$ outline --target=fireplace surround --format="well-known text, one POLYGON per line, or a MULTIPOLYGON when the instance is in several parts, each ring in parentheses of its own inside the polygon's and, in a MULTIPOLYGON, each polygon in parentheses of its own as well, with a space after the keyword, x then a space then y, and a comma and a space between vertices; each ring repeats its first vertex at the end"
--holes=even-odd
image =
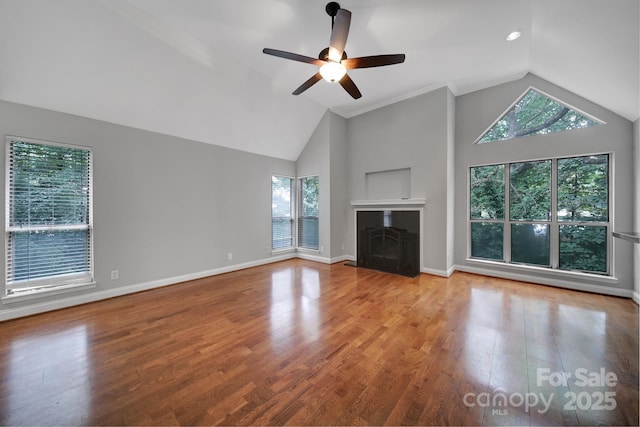
POLYGON ((420 272, 420 260, 422 213, 423 201, 414 199, 404 199, 397 201, 363 201, 351 202, 355 209, 356 249, 356 266, 368 268, 411 277, 417 276, 420 272))

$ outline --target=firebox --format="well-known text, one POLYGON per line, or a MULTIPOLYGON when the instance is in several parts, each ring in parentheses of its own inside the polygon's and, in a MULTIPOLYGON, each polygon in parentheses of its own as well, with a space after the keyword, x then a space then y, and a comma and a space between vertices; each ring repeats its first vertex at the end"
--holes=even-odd
POLYGON ((411 277, 415 277, 420 273, 419 260, 419 254, 420 216, 419 211, 405 210, 362 210, 357 212, 357 266, 369 268, 411 277))

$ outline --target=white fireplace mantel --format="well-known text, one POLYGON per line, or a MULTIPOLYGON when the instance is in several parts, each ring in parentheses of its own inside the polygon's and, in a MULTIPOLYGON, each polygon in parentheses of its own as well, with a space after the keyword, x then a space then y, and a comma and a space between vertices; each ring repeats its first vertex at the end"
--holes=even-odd
POLYGON ((380 208, 387 207, 391 208, 396 207, 400 208, 415 207, 422 207, 426 204, 426 200, 423 198, 408 198, 406 199, 388 199, 366 200, 355 200, 351 201, 351 206, 355 208, 380 208))

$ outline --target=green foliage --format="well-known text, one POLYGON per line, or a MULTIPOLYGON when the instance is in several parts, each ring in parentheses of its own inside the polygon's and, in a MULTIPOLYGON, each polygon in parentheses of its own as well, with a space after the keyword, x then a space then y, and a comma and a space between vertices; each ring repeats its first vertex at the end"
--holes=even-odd
POLYGON ((550 219, 551 203, 551 160, 534 162, 514 163, 510 165, 510 220, 524 220, 529 221, 540 220, 545 221, 550 219))
POLYGON ((22 283, 18 286, 28 286, 28 280, 46 277, 86 272, 90 269, 90 154, 89 150, 17 141, 12 141, 11 145, 10 198, 9 225, 14 228, 9 234, 9 242, 11 261, 8 267, 11 277, 8 291, 12 290, 13 283, 22 283))
POLYGON ((493 165, 489 166, 471 167, 470 172, 471 210, 470 214, 471 219, 504 219, 504 165, 493 165))
POLYGON ((607 234, 606 227, 602 226, 560 225, 560 267, 561 269, 603 273, 607 273, 607 234))
POLYGON ((550 266, 550 249, 549 226, 545 224, 511 224, 511 259, 513 262, 544 266, 550 266))
MULTIPOLYGON (((542 266, 551 266, 551 233, 559 233, 558 264, 559 269, 598 273, 608 273, 607 257, 608 243, 607 226, 597 223, 608 223, 609 213, 608 179, 609 173, 609 156, 605 154, 543 161, 523 162, 509 164, 509 176, 506 180, 509 190, 509 223, 511 236, 510 247, 511 257, 506 261, 542 266), (551 172, 553 162, 557 162, 557 186, 556 191, 558 211, 551 213, 551 172)), ((503 241, 504 191, 504 165, 472 167, 470 171, 471 227, 471 256, 484 259, 503 260, 503 241)))
POLYGON ((503 250, 503 244, 504 226, 502 222, 494 223, 487 223, 473 222, 471 225, 471 256, 473 257, 501 261, 504 259, 503 250))
POLYGON ((543 95, 538 91, 531 89, 517 102, 515 106, 504 115, 492 128, 488 130, 478 142, 483 143, 506 140, 529 135, 547 134, 554 132, 577 129, 597 125, 598 122, 588 118, 569 108, 543 95))
POLYGON ((578 221, 585 222, 589 221, 604 222, 608 221, 608 155, 578 157, 558 160, 558 220, 563 221, 578 221))
POLYGON ((313 176, 300 179, 300 189, 301 197, 300 204, 299 223, 298 246, 311 249, 319 249, 319 243, 319 176, 313 176))
POLYGON ((308 216, 318 216, 319 212, 319 176, 314 176, 301 179, 301 216, 305 217, 308 216))
POLYGON ((10 220, 12 226, 76 224, 89 224, 89 152, 85 150, 20 142, 13 142, 12 196, 11 203, 12 209, 10 220))
POLYGON ((292 198, 293 178, 287 177, 272 175, 272 249, 279 249, 293 246, 294 225, 292 198))
POLYGON ((292 192, 292 185, 293 181, 291 177, 275 176, 272 176, 272 217, 277 218, 288 218, 292 217, 292 206, 291 202, 292 192))

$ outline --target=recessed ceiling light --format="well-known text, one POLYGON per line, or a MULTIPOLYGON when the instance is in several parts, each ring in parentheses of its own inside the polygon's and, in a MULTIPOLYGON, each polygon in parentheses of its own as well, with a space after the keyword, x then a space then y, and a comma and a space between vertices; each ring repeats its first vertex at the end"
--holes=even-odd
POLYGON ((517 39, 522 35, 522 31, 520 30, 514 30, 507 35, 506 38, 507 41, 513 41, 517 39))

